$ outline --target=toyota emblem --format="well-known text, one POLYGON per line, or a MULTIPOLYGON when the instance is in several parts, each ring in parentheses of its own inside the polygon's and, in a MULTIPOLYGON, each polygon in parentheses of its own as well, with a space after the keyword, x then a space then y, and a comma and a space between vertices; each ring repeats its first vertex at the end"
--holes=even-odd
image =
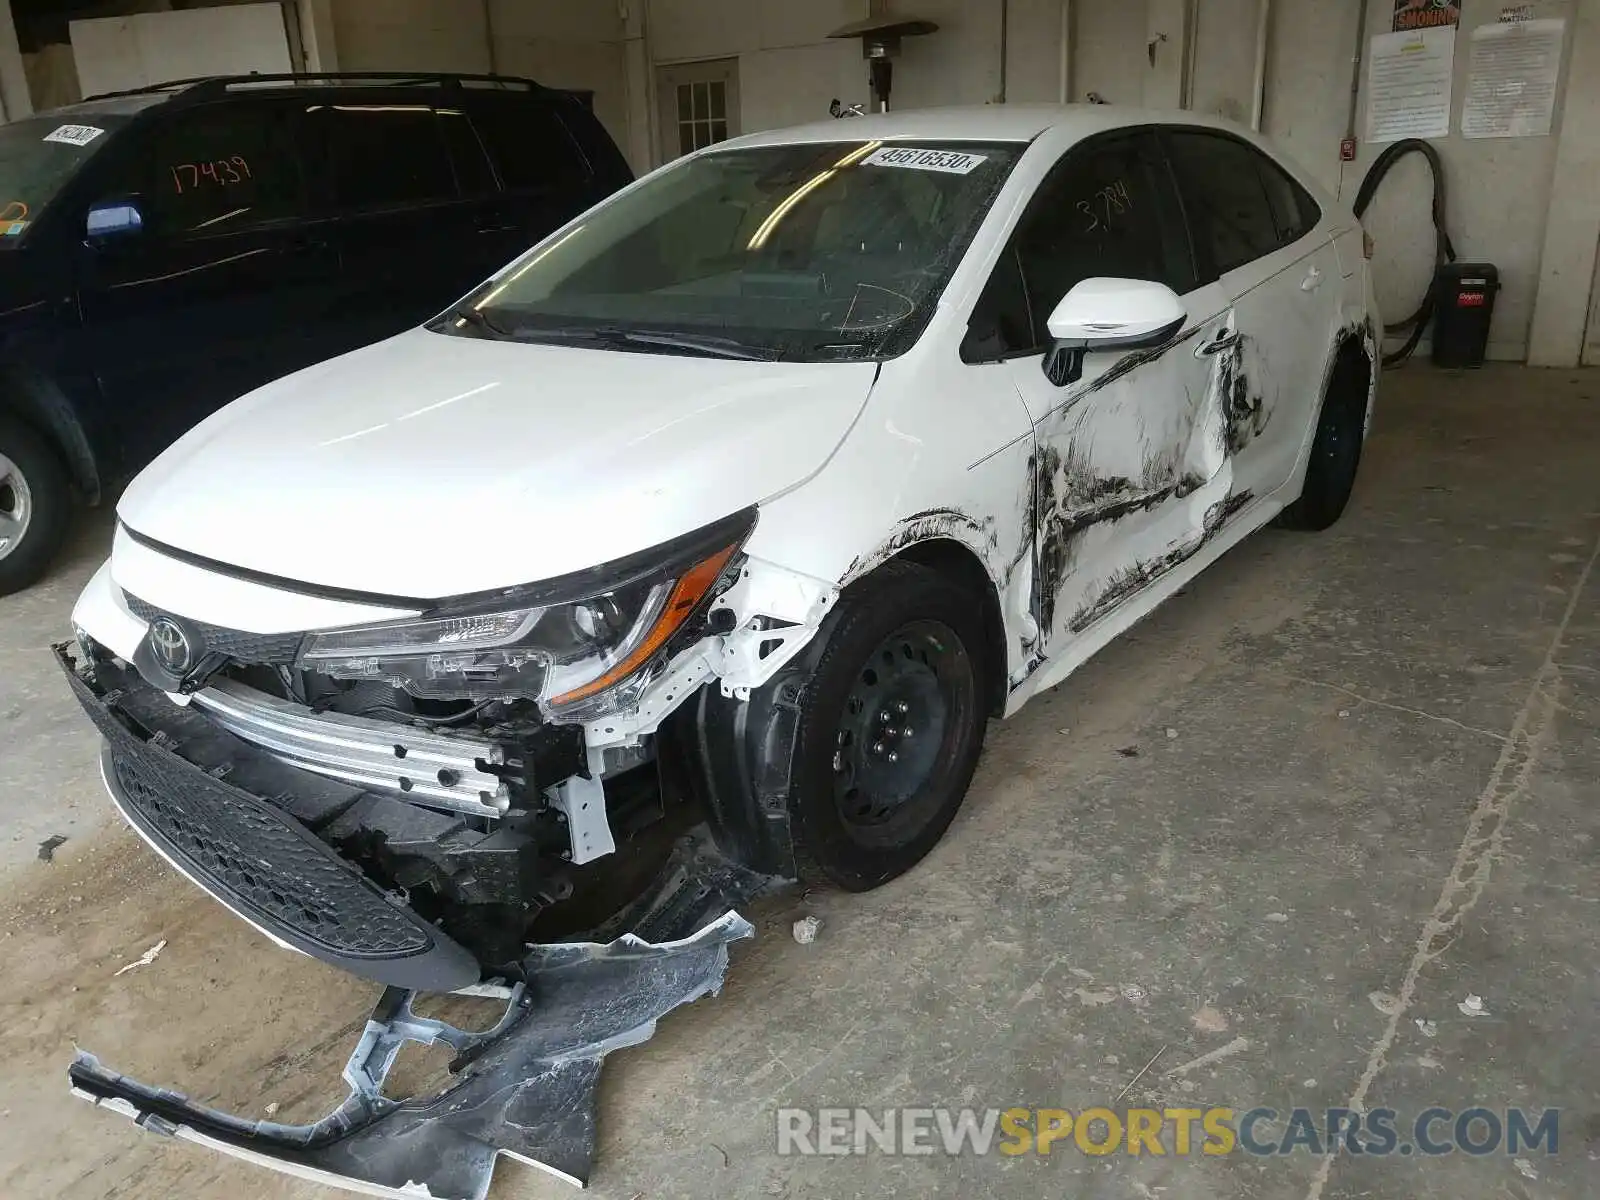
POLYGON ((188 636, 176 622, 166 617, 157 617, 150 626, 150 643, 156 659, 160 666, 174 676, 183 676, 192 665, 192 649, 188 636))

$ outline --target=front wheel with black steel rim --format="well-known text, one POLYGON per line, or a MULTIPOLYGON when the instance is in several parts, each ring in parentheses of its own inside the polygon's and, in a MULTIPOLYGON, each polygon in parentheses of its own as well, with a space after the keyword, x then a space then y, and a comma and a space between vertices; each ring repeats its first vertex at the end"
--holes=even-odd
POLYGON ((21 590, 40 578, 65 539, 72 503, 70 485, 65 472, 49 445, 30 427, 0 414, 0 597, 21 590))
POLYGON ((1292 530, 1321 531, 1331 527, 1342 516, 1353 490, 1364 444, 1368 376, 1356 358, 1346 356, 1337 363, 1329 382, 1321 408, 1301 496, 1281 512, 1279 524, 1292 530))
POLYGON ((985 647, 981 600, 929 569, 910 563, 890 563, 848 590, 841 599, 802 701, 798 767, 791 799, 797 855, 803 872, 812 866, 842 887, 859 891, 879 886, 910 869, 937 844, 963 801, 981 751, 987 718, 985 647))

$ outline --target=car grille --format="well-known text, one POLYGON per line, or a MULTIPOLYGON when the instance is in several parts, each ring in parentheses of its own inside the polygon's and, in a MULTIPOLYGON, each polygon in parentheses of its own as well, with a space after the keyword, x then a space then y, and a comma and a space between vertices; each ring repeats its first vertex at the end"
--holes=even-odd
MULTIPOLYGON (((258 634, 230 629, 181 617, 181 624, 198 637, 201 643, 196 649, 197 657, 209 653, 216 653, 242 663, 276 666, 293 666, 305 636, 302 632, 275 634, 258 634)), ((162 616, 177 617, 124 591, 124 597, 131 612, 147 624, 162 616)))
POLYGON ((423 923, 387 900, 380 891, 295 820, 272 805, 213 776, 156 743, 143 741, 122 725, 74 672, 70 674, 74 692, 109 743, 111 765, 125 815, 195 881, 268 932, 287 933, 332 953, 353 958, 396 958, 425 953, 434 942, 423 923))

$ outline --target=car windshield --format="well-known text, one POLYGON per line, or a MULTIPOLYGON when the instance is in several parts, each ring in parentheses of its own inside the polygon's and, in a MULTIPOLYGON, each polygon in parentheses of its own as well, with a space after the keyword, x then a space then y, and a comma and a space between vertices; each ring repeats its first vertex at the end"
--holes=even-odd
POLYGON ((17 245, 73 173, 109 139, 108 134, 127 120, 126 116, 98 113, 80 123, 58 116, 36 117, 0 126, 0 245, 17 245))
POLYGON ((903 352, 922 331, 945 284, 1024 147, 1016 143, 892 143, 845 141, 726 150, 692 157, 596 209, 491 280, 435 328, 468 336, 592 344, 644 352, 808 361, 890 356, 903 352))

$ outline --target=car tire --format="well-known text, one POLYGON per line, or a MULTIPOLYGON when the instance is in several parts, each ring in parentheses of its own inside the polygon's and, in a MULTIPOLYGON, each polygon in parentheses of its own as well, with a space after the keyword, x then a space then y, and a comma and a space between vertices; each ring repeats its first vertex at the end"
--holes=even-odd
POLYGON ((65 540, 73 507, 73 497, 67 473, 50 445, 32 427, 0 414, 0 544, 0 597, 25 589, 43 575, 65 540))
POLYGON ((796 857, 802 879, 820 874, 851 892, 873 889, 906 872, 932 850, 951 823, 970 785, 987 728, 985 643, 981 601, 933 570, 915 564, 891 562, 844 592, 802 697, 794 780, 790 800, 796 857))
POLYGON ((1343 514, 1352 493, 1361 457, 1365 432, 1367 385, 1357 360, 1342 355, 1335 367, 1322 402, 1301 496, 1282 511, 1278 523, 1285 528, 1303 531, 1323 531, 1337 522, 1343 514))

